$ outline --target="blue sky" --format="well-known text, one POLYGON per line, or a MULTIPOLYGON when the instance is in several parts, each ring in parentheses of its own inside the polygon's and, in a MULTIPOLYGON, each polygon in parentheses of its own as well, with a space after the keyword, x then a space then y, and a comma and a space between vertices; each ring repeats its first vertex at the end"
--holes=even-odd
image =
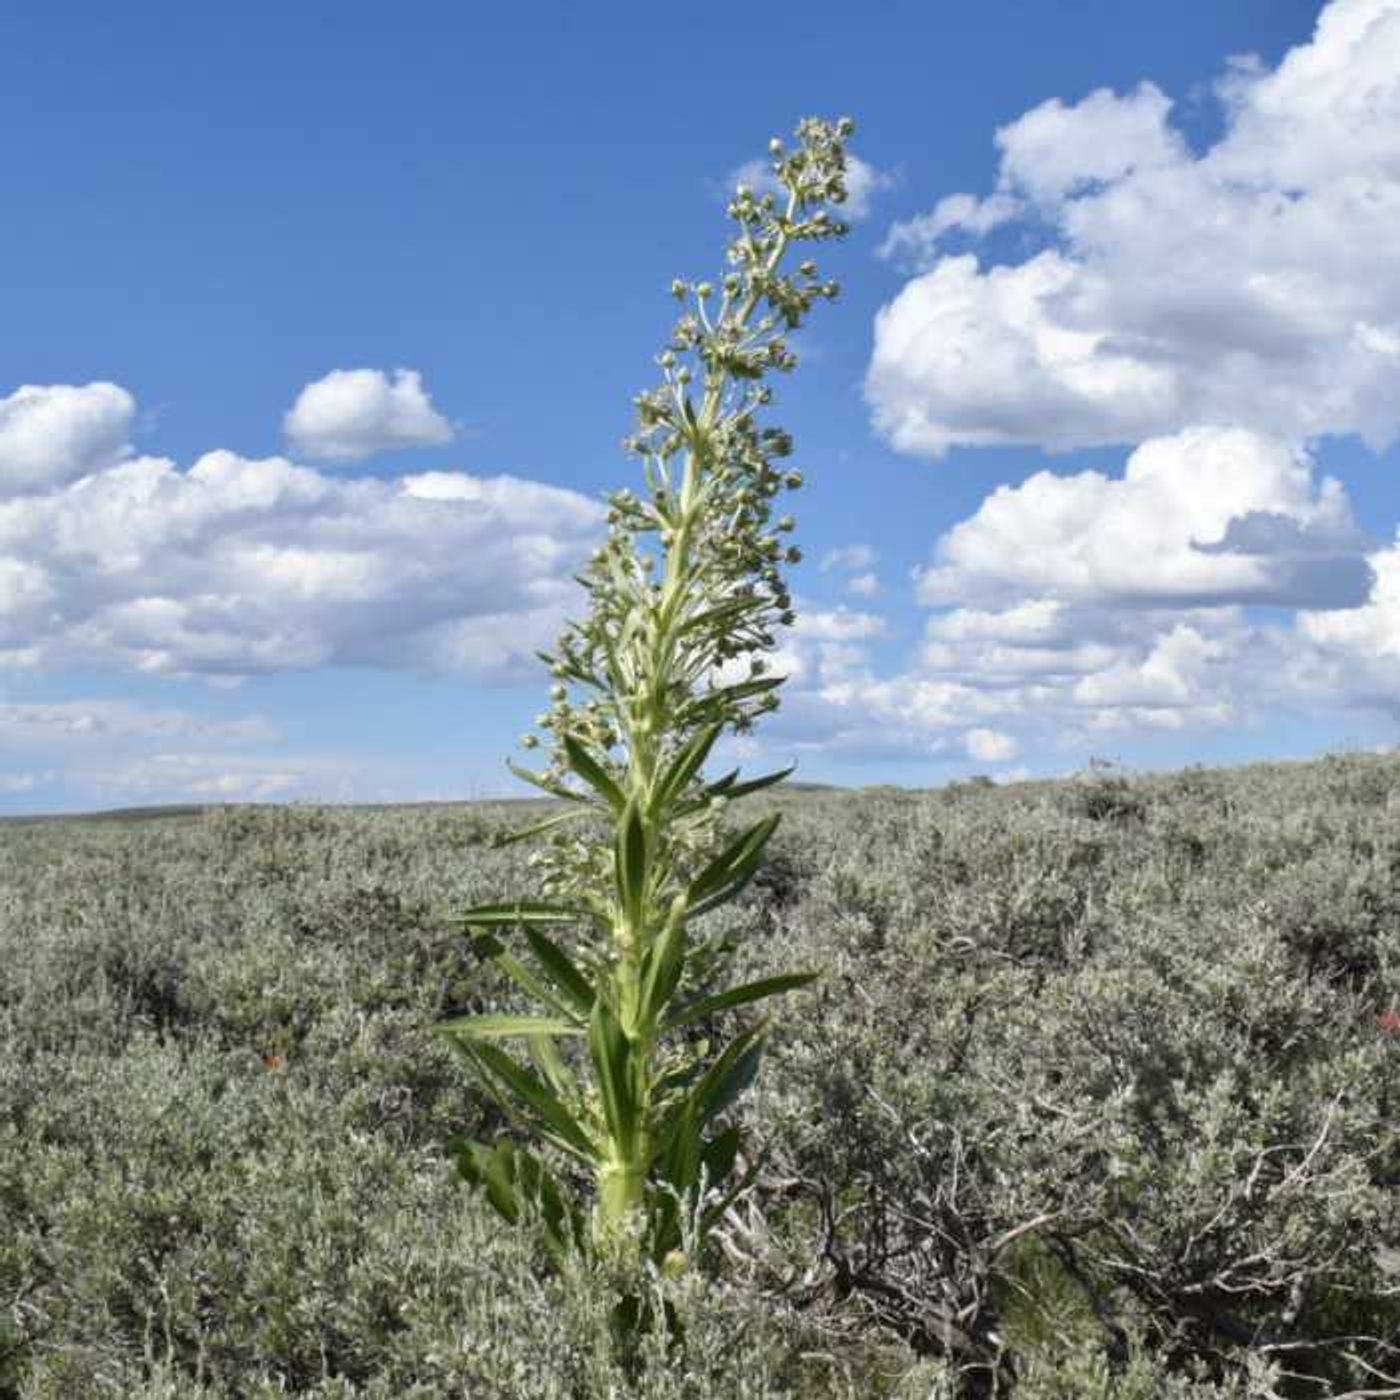
POLYGON ((725 192, 741 167, 808 112, 856 117, 861 216, 849 241, 824 253, 843 298, 817 310, 774 416, 797 437, 800 623, 783 645, 788 701, 743 757, 797 759, 806 780, 926 786, 965 775, 1064 774, 1098 755, 1143 768, 1393 745, 1400 716, 1400 252, 1400 0, 1238 0, 1167 8, 1144 1, 760 6, 727 30, 707 10, 598 6, 17 4, 0 9, 0 129, 6 131, 0 252, 0 812, 54 811, 181 800, 460 798, 513 792, 503 764, 546 689, 533 653, 582 602, 569 575, 599 535, 598 499, 635 470, 617 447, 673 314, 669 281, 719 270, 725 192))

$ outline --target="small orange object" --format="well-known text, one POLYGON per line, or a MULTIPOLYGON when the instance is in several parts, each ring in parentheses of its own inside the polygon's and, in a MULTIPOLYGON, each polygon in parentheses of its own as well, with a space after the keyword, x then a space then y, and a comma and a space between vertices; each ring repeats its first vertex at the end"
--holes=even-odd
POLYGON ((1400 1012, 1393 1007, 1378 1014, 1376 1018, 1378 1027, 1384 1032, 1391 1035, 1400 1035, 1400 1012))
POLYGON ((284 1068, 286 1063, 285 1057, 279 1054, 270 1054, 264 1053, 261 1057, 264 1067, 270 1071, 276 1071, 284 1068))

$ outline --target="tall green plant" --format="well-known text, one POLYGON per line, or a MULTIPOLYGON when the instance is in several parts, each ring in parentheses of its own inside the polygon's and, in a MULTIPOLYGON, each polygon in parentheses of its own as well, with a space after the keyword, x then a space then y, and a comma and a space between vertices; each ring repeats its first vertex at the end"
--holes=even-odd
POLYGON ((541 876, 538 896, 474 908, 463 916, 479 950, 534 1000, 533 1015, 474 1015, 440 1027, 494 1098, 544 1150, 531 1150, 511 1138, 453 1144, 459 1168, 510 1221, 533 1201, 557 1250, 589 1243, 613 1261, 680 1264, 746 1183, 736 1168, 741 1140, 727 1113, 756 1072, 767 1023, 746 1024, 715 1049, 700 1033, 724 1013, 768 1000, 811 981, 813 972, 790 972, 743 985, 724 985, 731 948, 692 935, 691 921, 738 895, 758 868, 779 819, 773 814, 733 833, 722 818, 728 802, 781 781, 791 769, 743 782, 737 770, 711 779, 702 770, 721 735, 748 731, 757 717, 776 708, 781 677, 765 674, 775 629, 795 620, 781 566, 801 557, 784 539, 794 521, 772 516, 779 492, 801 486, 801 474, 778 464, 792 452, 789 435, 758 420, 772 396, 764 378, 796 364, 789 340, 816 300, 838 292, 810 260, 783 271, 794 245, 840 237, 847 229, 826 207, 845 201, 845 144, 853 124, 808 119, 797 127, 795 146, 771 142, 771 189, 738 188, 728 208, 736 227, 720 285, 673 283, 684 309, 658 362, 662 381, 637 397, 638 429, 626 445, 644 460, 645 496, 623 489, 610 498, 609 536, 582 576, 591 603, 586 621, 569 624, 547 663, 554 677, 551 709, 540 721, 550 760, 543 772, 510 767, 565 808, 515 837, 548 835, 533 863, 541 876), (592 1180, 591 1211, 573 1183, 592 1180))

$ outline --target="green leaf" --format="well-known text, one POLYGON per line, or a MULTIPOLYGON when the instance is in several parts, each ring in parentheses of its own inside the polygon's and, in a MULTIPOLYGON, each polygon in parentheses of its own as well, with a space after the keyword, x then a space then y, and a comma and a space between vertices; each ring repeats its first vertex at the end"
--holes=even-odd
POLYGON ((585 1028, 577 1021, 538 1016, 503 1014, 483 1014, 458 1019, 440 1024, 436 1029, 439 1033, 462 1036, 474 1040, 493 1040, 512 1037, 557 1036, 582 1034, 585 1028))
POLYGON ((473 939, 473 946, 480 956, 487 959, 499 968, 524 990, 564 1017, 570 1016, 569 1008, 533 973, 492 935, 482 934, 473 939))
POLYGON ((646 828, 638 804, 634 801, 628 804, 622 819, 615 846, 616 881, 620 904, 635 934, 640 933, 644 915, 648 867, 648 857, 646 828))
POLYGON ((727 1109, 751 1082, 756 1073, 768 1027, 766 1023, 761 1023, 735 1036, 697 1084, 691 1094, 698 1122, 702 1125, 727 1109))
POLYGON ((773 676, 752 679, 729 686, 712 689, 699 697, 699 703, 722 701, 727 704, 759 696, 777 689, 785 683, 787 676, 773 676))
POLYGON ((450 1043, 477 1068, 483 1080, 505 1110, 519 1118, 523 1105, 525 1118, 534 1118, 548 1137, 562 1148, 588 1162, 596 1160, 595 1145, 556 1095, 536 1076, 489 1043, 449 1036, 450 1043))
POLYGON ((797 768, 794 764, 782 770, 751 780, 739 782, 740 770, 736 768, 704 787, 694 800, 677 809, 677 816, 687 815, 704 807, 710 799, 721 796, 727 800, 739 798, 772 786, 786 779, 797 768))
POLYGON ((572 922, 585 917, 585 912, 573 907, 538 901, 516 901, 509 903, 490 904, 473 907, 457 917, 469 927, 495 927, 572 922))
POLYGON ((642 979, 640 1006, 640 1023, 649 1030, 657 1024, 679 981, 683 968, 686 949, 685 922, 686 907, 683 898, 674 905, 660 936, 649 950, 642 979))
POLYGON ((621 811, 626 800, 622 791, 606 770, 589 752, 583 743, 572 734, 564 734, 562 742, 572 770, 602 796, 612 810, 621 811))
POLYGON ((678 631, 682 635, 715 623, 729 621, 746 613, 760 611, 764 606, 763 601, 756 597, 733 600, 688 617, 681 624, 678 631))
POLYGON ((702 1156, 701 1132, 692 1103, 687 1105, 680 1115, 660 1164, 662 1179, 675 1191, 683 1196, 692 1191, 697 1181, 702 1156))
POLYGON ((523 930, 524 936, 540 966, 581 1015, 586 1018, 591 1013, 595 994, 589 983, 566 953, 536 926, 526 925, 523 930))
POLYGON ((720 1012, 800 988, 814 981, 821 974, 814 972, 800 972, 778 975, 739 986, 692 1001, 682 1007, 663 1024, 662 1031, 667 1032, 710 1017, 720 1012))
POLYGON ((530 784, 559 799, 574 802, 587 802, 586 796, 573 791, 562 784, 508 760, 506 766, 517 778, 530 784))
POLYGON ((572 1072, 561 1055, 555 1037, 547 1033, 528 1037, 529 1051, 532 1059, 556 1094, 562 1096, 571 1096, 576 1092, 577 1084, 572 1072))
POLYGON ((782 770, 740 783, 731 783, 726 790, 724 795, 732 800, 767 788, 783 781, 797 769, 795 763, 782 770))
POLYGON ((548 1247, 558 1263, 582 1237, 578 1210, 567 1200, 561 1185, 535 1155, 504 1137, 491 1146, 457 1137, 449 1142, 449 1151, 462 1178, 483 1191, 497 1212, 511 1225, 518 1224, 524 1207, 531 1202, 538 1207, 548 1247))
POLYGON ((655 1140, 655 1149, 658 1154, 670 1154, 680 1135, 686 1132, 699 1132, 708 1121, 726 1109, 749 1083, 756 1072, 761 1052, 761 1043, 768 1030, 767 1023, 760 1023, 737 1034, 683 1097, 672 1106, 659 1127, 655 1140))
POLYGON ((507 1223, 515 1225, 519 1218, 519 1203, 515 1190, 515 1178, 508 1140, 491 1147, 474 1140, 455 1138, 449 1142, 449 1151, 461 1176, 471 1184, 484 1191, 492 1205, 507 1223))
POLYGON ((502 848, 530 838, 545 831, 587 815, 587 809, 580 807, 576 807, 572 810, 555 815, 513 832, 496 836, 494 844, 497 848, 502 848))
POLYGON ((740 1130, 735 1124, 715 1136, 705 1147, 701 1155, 708 1186, 716 1189, 727 1179, 733 1170, 741 1140, 740 1130))
POLYGON ((595 1003, 589 1026, 589 1048, 596 1074, 609 1135, 625 1157, 630 1157, 635 1145, 638 1127, 638 1107, 632 1084, 630 1047, 620 1025, 604 1001, 600 999, 595 1003))
POLYGON ((734 897, 748 882, 760 864, 765 847, 779 823, 782 814, 774 813, 745 830, 708 865, 690 886, 688 896, 692 912, 698 915, 734 897))
POLYGON ((756 1157, 750 1164, 741 1178, 719 1201, 714 1203, 703 1212, 700 1223, 700 1232, 703 1238, 712 1227, 737 1200, 746 1192, 756 1179, 763 1165, 763 1157, 756 1157))
POLYGON ((652 815, 660 815, 681 794, 701 767, 722 731, 722 724, 713 724, 702 729, 679 751, 657 785, 651 804, 652 815))

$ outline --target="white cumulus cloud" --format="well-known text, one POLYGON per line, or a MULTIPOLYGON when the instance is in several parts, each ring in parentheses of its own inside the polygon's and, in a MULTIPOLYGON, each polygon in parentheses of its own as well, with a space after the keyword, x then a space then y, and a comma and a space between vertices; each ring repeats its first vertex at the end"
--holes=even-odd
POLYGON ((1001 762, 1015 758, 1020 749, 1011 735, 987 728, 977 728, 968 731, 963 738, 969 757, 987 762, 1001 762))
POLYGON ((1328 608, 1355 606, 1367 599, 1373 579, 1365 537, 1355 528, 1343 487, 1332 477, 1315 482, 1312 462, 1304 452, 1247 429, 1197 427, 1144 443, 1131 454, 1121 479, 1090 470, 1066 476, 1041 470, 1017 487, 1001 486, 937 543, 934 563, 918 575, 919 596, 927 604, 986 601, 1002 605, 1025 599, 1179 607, 1216 607, 1236 602, 1328 608))
POLYGON ((1208 151, 1193 152, 1172 124, 1168 98, 1150 83, 1122 96, 1100 90, 1076 103, 1047 101, 997 133, 1001 169, 991 196, 947 196, 933 212, 892 230, 885 250, 918 262, 920 271, 879 314, 866 387, 877 427, 899 450, 936 457, 955 445, 1032 444, 1058 449, 1137 441, 1201 423, 1229 423, 1289 438, 1356 433, 1378 448, 1400 433, 1400 244, 1393 236, 1400 207, 1400 0, 1334 0, 1319 17, 1315 35, 1270 71, 1257 62, 1236 62, 1221 85, 1226 131, 1208 151), (973 253, 948 248, 950 236, 977 236, 1014 221, 1045 245, 1025 260, 987 266, 973 253))
MULTIPOLYGON (((0 397, 0 500, 22 493, 59 486, 120 460, 125 454, 136 405, 129 393, 113 383, 98 382, 85 385, 22 386, 6 397, 0 397)), ((0 597, 5 584, 0 577, 0 597)))
POLYGON ((603 508, 578 493, 520 479, 437 472, 391 479, 344 480, 277 457, 257 460, 215 450, 184 469, 166 458, 128 458, 46 491, 0 499, 0 666, 59 669, 83 666, 223 678, 333 664, 462 671, 488 678, 506 678, 549 641, 578 588, 571 578, 600 532, 603 508))
POLYGON ((293 450, 318 460, 359 460, 380 452, 445 444, 455 436, 452 425, 433 407, 417 370, 395 369, 392 379, 379 369, 334 370, 321 379, 305 386, 284 418, 284 431, 293 450))

